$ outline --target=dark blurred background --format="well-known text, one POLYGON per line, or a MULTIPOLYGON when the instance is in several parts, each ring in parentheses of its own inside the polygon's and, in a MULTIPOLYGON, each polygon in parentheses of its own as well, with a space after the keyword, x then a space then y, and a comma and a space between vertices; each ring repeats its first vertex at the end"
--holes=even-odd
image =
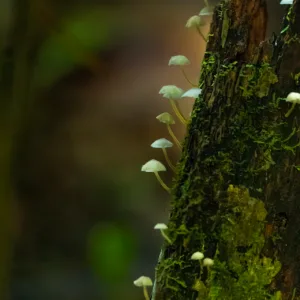
MULTIPOLYGON (((161 137, 169 138, 166 128, 154 118, 164 111, 171 111, 167 100, 157 95, 160 87, 167 84, 175 84, 185 89, 190 88, 178 68, 168 66, 168 60, 172 55, 181 54, 188 56, 192 64, 185 69, 192 82, 197 82, 205 45, 196 31, 185 29, 186 19, 198 13, 205 3, 198 0, 154 1, 150 3, 143 1, 59 0, 30 0, 21 10, 19 1, 1 0, 0 5, 0 33, 2 52, 2 98, 5 99, 7 82, 12 70, 5 60, 12 53, 26 53, 31 65, 30 71, 21 75, 21 82, 30 85, 27 104, 22 109, 25 116, 14 142, 12 179, 14 190, 14 198, 12 206, 12 249, 6 260, 12 261, 5 279, 9 284, 9 294, 11 300, 47 300, 142 299, 142 292, 131 283, 142 274, 154 278, 154 270, 162 240, 160 234, 152 229, 157 222, 167 222, 170 197, 159 185, 152 174, 139 172, 143 163, 153 158, 164 161, 162 153, 159 149, 152 149, 149 144, 161 137), (28 16, 27 28, 23 33, 22 18, 28 16)), ((279 30, 283 12, 277 1, 269 1, 270 19, 269 33, 279 30)), ((193 102, 186 99, 180 106, 187 117, 191 111, 193 102)), ((186 130, 177 123, 173 128, 181 140, 186 130)), ((177 161, 180 153, 173 147, 169 152, 173 161, 177 161)), ((169 171, 161 176, 170 186, 173 174, 169 171)), ((1 209, 3 220, 7 216, 4 203, 1 209)), ((208 34, 209 25, 202 29, 208 34)), ((22 90, 15 86, 18 92, 22 95, 22 90)))

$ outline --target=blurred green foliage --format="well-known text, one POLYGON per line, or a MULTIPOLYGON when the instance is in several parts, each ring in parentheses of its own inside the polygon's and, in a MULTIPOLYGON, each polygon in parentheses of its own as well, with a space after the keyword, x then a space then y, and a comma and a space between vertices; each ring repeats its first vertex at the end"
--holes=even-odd
POLYGON ((106 48, 110 47, 116 38, 116 33, 121 28, 125 29, 123 19, 118 17, 118 15, 109 10, 88 10, 86 11, 72 14, 64 19, 58 30, 52 30, 52 32, 42 45, 37 58, 38 63, 35 71, 36 79, 36 84, 44 86, 48 86, 55 82, 55 81, 69 72, 77 66, 86 66, 92 69, 96 66, 96 57, 97 53, 106 48))
POLYGON ((108 283, 114 283, 126 279, 133 264, 133 261, 137 254, 137 242, 133 231, 126 226, 122 226, 112 223, 99 223, 91 229, 88 239, 88 244, 87 249, 89 262, 98 277, 108 283))

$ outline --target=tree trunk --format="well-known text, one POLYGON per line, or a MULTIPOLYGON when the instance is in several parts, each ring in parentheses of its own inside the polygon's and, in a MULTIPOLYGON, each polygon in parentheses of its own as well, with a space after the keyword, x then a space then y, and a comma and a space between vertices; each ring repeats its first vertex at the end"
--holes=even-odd
POLYGON ((295 108, 289 115, 285 115, 292 105, 279 98, 285 98, 289 92, 300 92, 300 0, 295 0, 284 22, 280 36, 272 41, 264 41, 268 17, 264 0, 224 0, 215 8, 211 32, 200 77, 201 96, 196 100, 184 145, 173 193, 168 233, 173 243, 164 245, 156 271, 156 282, 151 299, 159 300, 176 299, 181 300, 204 299, 229 300, 300 299, 300 194, 300 153, 299 106, 295 108), (215 261, 213 267, 205 267, 190 258, 195 251, 200 251, 215 261))

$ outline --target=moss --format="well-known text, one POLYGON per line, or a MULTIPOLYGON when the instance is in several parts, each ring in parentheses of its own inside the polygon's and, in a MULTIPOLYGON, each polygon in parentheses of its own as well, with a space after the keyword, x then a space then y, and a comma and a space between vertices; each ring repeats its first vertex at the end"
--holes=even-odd
MULTIPOLYGON (((201 294, 200 300, 231 300, 250 299, 254 300, 279 299, 280 292, 270 288, 271 284, 281 267, 279 260, 275 257, 271 259, 264 251, 266 241, 264 236, 266 223, 265 188, 262 182, 273 169, 279 167, 274 164, 279 153, 286 152, 292 154, 299 145, 298 130, 294 129, 289 132, 286 120, 279 117, 284 109, 276 92, 271 92, 278 79, 274 69, 269 63, 246 63, 235 60, 222 59, 220 54, 209 51, 205 53, 199 84, 203 91, 194 106, 178 170, 178 174, 173 191, 172 207, 169 226, 169 233, 174 243, 165 249, 165 259, 157 266, 158 283, 164 290, 164 299, 194 300, 201 294), (208 257, 214 258, 215 264, 211 270, 204 272, 199 279, 199 265, 189 259, 194 251, 201 251, 208 257)), ((281 235, 275 233, 270 239, 275 243, 281 239, 281 235)))
POLYGON ((223 49, 225 46, 226 41, 228 33, 230 27, 230 23, 229 18, 227 13, 227 9, 223 9, 223 21, 222 25, 221 40, 221 44, 223 49))
POLYGON ((215 259, 216 263, 208 279, 209 284, 211 288, 207 299, 226 299, 235 300, 244 299, 263 300, 270 294, 266 288, 279 271, 281 267, 280 262, 260 255, 265 242, 264 233, 265 220, 267 212, 262 201, 256 198, 250 197, 248 189, 229 185, 227 201, 222 204, 221 208, 223 220, 220 233, 218 249, 215 259))
POLYGON ((296 74, 295 73, 294 78, 295 82, 298 87, 300 84, 300 72, 296 74))

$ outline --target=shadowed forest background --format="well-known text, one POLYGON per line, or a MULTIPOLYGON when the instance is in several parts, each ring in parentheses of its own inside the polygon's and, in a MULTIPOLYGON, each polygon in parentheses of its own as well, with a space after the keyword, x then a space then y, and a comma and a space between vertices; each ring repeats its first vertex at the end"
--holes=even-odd
MULTIPOLYGON (((205 44, 196 32, 185 28, 185 22, 190 16, 198 13, 204 4, 197 0, 155 1, 150 5, 145 2, 86 0, 34 0, 20 1, 2 0, 0 6, 1 80, 0 84, 1 112, 2 166, 11 165, 9 178, 2 169, 2 186, 11 178, 13 197, 1 192, 1 245, 9 244, 7 252, 0 250, 3 286, 8 286, 8 300, 52 300, 141 299, 141 293, 131 282, 141 275, 153 276, 162 238, 153 229, 154 223, 167 221, 169 197, 151 175, 140 173, 141 165, 151 158, 163 160, 163 152, 151 148, 150 144, 156 139, 168 136, 167 129, 154 118, 159 114, 170 110, 168 102, 157 94, 162 85, 175 84, 185 89, 189 87, 178 69, 167 67, 170 56, 178 54, 186 55, 192 63, 186 70, 191 80, 197 83, 205 44), (12 111, 16 111, 18 128, 14 133, 7 129, 5 121, 12 111), (6 157, 5 146, 9 135, 13 135, 11 154, 6 157), (26 100, 14 101, 26 96, 26 100)), ((278 32, 284 11, 277 1, 269 1, 269 37, 273 31, 278 32)), ((192 101, 182 104, 183 112, 188 115, 192 108, 192 101)), ((173 128, 181 139, 184 134, 183 128, 179 125, 173 128)), ((166 173, 163 178, 171 185, 171 174, 166 173)), ((176 161, 180 154, 175 150, 170 155, 176 161)))

